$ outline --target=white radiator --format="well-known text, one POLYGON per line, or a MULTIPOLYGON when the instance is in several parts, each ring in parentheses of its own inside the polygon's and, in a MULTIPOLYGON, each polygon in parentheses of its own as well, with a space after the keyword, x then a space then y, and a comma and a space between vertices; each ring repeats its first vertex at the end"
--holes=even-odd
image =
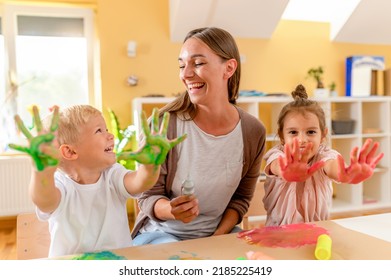
POLYGON ((31 159, 26 156, 16 156, 12 157, 0 156, 0 217, 9 216, 14 216, 20 213, 34 211, 35 207, 30 198, 28 192, 28 188, 31 175, 31 159))

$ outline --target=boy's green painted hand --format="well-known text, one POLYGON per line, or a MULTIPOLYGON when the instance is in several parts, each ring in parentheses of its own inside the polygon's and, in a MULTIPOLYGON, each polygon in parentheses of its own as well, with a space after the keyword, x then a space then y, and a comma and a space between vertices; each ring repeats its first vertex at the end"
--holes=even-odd
POLYGON ((175 146, 185 140, 187 136, 186 134, 172 140, 167 140, 167 131, 169 120, 169 113, 167 112, 164 113, 162 123, 159 131, 159 119, 158 108, 153 109, 151 124, 151 131, 148 125, 147 119, 144 112, 141 113, 142 127, 143 132, 145 136, 145 143, 138 151, 134 152, 125 152, 120 154, 119 159, 132 159, 142 164, 149 164, 160 165, 164 162, 169 151, 175 146))
POLYGON ((56 166, 58 163, 58 159, 41 151, 40 146, 45 143, 51 143, 55 137, 53 133, 57 130, 58 126, 59 116, 59 109, 56 105, 54 108, 53 116, 49 133, 45 133, 42 130, 42 123, 40 117, 38 108, 35 106, 33 106, 33 118, 38 135, 34 137, 26 127, 18 114, 15 118, 16 123, 20 131, 25 135, 29 142, 30 146, 26 147, 14 144, 9 144, 10 148, 26 153, 30 155, 34 161, 38 171, 42 171, 45 167, 52 166, 56 166))

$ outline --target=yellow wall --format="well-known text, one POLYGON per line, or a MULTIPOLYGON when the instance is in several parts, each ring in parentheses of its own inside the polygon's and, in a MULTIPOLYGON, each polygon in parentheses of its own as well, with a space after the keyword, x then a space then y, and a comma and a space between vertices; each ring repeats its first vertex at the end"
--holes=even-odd
POLYGON ((182 89, 178 76, 178 65, 177 58, 181 44, 172 44, 169 39, 169 29, 168 0, 163 1, 159 0, 125 0, 98 0, 98 18, 101 52, 101 64, 103 107, 110 107, 116 112, 122 125, 130 123, 132 118, 131 103, 132 98, 152 93, 170 95, 182 89), (137 44, 136 57, 128 57, 126 48, 128 40, 135 40, 137 44), (140 79, 137 86, 131 87, 126 84, 126 78, 133 73, 140 79))
MULTIPOLYGON (((118 115, 122 123, 130 123, 132 115, 130 111, 132 98, 152 93, 160 93, 168 96, 183 90, 178 77, 178 66, 177 59, 181 44, 171 42, 169 36, 169 11, 168 0, 98 0, 98 8, 99 30, 101 43, 103 106, 112 108, 118 115), (126 56, 126 45, 128 40, 135 40, 137 44, 137 55, 134 59, 126 56), (135 87, 126 86, 125 79, 130 73, 139 76, 139 85, 135 87)), ((277 27, 271 39, 236 39, 241 53, 246 56, 246 61, 243 65, 241 89, 254 89, 267 92, 291 92, 298 83, 303 83, 306 87, 310 94, 315 87, 315 82, 306 79, 307 70, 312 67, 323 66, 325 73, 325 85, 335 81, 340 95, 344 95, 345 87, 344 83, 345 75, 345 57, 352 55, 381 55, 385 57, 387 64, 391 63, 391 46, 382 46, 339 43, 334 43, 329 40, 329 24, 323 23, 288 21, 281 21, 277 27)))
MULTIPOLYGON (((101 75, 103 103, 103 108, 109 107, 115 111, 119 118, 121 125, 124 126, 132 121, 131 100, 135 97, 153 93, 163 94, 168 96, 183 90, 178 77, 178 67, 177 58, 181 44, 171 42, 169 36, 169 0, 70 0, 66 1, 54 0, 45 0, 45 2, 55 2, 78 3, 96 6, 97 19, 101 53, 101 75), (137 44, 137 56, 133 58, 127 57, 126 48, 128 40, 135 40, 137 44), (131 87, 126 84, 126 77, 132 74, 138 75, 139 83, 136 87, 131 87)), ((385 57, 387 67, 391 66, 391 46, 338 43, 330 42, 329 37, 329 24, 323 23, 288 21, 281 21, 277 27, 271 39, 236 39, 242 55, 246 56, 246 61, 243 65, 241 89, 269 92, 291 92, 298 83, 303 83, 310 94, 315 87, 315 82, 306 79, 307 70, 312 67, 323 66, 325 73, 325 85, 329 85, 332 81, 336 81, 338 93, 344 96, 345 88, 344 82, 345 76, 345 58, 352 55, 379 55, 385 57)))

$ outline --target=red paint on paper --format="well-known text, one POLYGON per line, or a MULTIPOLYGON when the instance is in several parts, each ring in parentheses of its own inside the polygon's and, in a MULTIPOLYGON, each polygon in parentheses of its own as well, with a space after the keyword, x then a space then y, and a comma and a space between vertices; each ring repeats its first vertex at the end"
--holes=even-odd
POLYGON ((313 224, 309 224, 303 223, 301 224, 294 224, 279 226, 273 226, 257 228, 240 232, 238 233, 238 237, 245 240, 247 243, 267 247, 271 247, 294 248, 309 244, 317 244, 317 239, 320 234, 328 234, 328 230, 313 224))

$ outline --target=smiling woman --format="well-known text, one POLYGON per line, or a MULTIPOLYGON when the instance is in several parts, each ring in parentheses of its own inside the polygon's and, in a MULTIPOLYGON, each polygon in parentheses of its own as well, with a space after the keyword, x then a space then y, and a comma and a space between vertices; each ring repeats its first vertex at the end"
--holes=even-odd
POLYGON ((151 190, 144 192, 138 200, 140 208, 133 232, 133 244, 137 245, 163 243, 229 233, 240 229, 235 226, 240 223, 248 208, 259 174, 261 162, 265 146, 265 128, 260 121, 236 105, 241 74, 240 57, 236 42, 230 33, 220 28, 211 27, 191 30, 186 36, 179 54, 179 76, 186 91, 162 109, 159 114, 170 113, 170 127, 166 134, 171 138, 186 133, 189 138, 171 151, 162 166, 162 173, 157 183, 151 190), (183 184, 194 185, 194 193, 188 196, 183 193, 183 184))

